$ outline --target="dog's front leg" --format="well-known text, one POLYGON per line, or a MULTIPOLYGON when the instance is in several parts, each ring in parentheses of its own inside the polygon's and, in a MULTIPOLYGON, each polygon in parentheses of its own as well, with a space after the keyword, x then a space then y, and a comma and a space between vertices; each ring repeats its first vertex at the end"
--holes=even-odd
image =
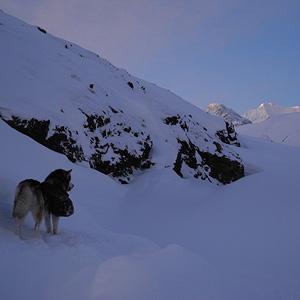
POLYGON ((59 218, 61 217, 53 215, 52 216, 53 230, 53 234, 57 234, 58 232, 58 226, 59 218))
POLYGON ((48 233, 52 233, 52 228, 50 218, 50 214, 49 212, 45 212, 44 215, 45 222, 46 228, 48 233))

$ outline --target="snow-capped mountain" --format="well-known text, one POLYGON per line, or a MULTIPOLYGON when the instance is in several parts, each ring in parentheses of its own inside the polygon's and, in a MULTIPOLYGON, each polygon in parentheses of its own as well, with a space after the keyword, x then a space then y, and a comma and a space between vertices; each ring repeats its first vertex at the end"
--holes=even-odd
POLYGON ((242 116, 247 116, 255 122, 253 123, 247 119, 240 116, 233 110, 228 108, 222 104, 210 104, 206 110, 210 114, 221 117, 228 122, 231 122, 235 127, 236 131, 240 134, 266 139, 274 142, 288 144, 286 145, 300 146, 300 136, 299 132, 300 122, 300 108, 297 106, 287 108, 283 108, 273 103, 266 104, 261 104, 258 109, 250 110, 242 116))
POLYGON ((275 142, 300 147, 300 134, 299 130, 300 126, 300 113, 299 112, 295 113, 289 113, 273 115, 273 116, 266 120, 261 122, 248 125, 242 126, 236 129, 238 133, 250 136, 261 138, 275 142))
POLYGON ((230 123, 231 123, 235 126, 239 126, 252 123, 251 122, 251 121, 241 116, 233 110, 229 108, 228 109, 225 105, 216 103, 211 103, 205 110, 206 112, 212 115, 223 118, 225 120, 230 123))
POLYGON ((276 104, 272 103, 262 103, 258 108, 249 110, 245 112, 242 116, 247 119, 248 119, 253 123, 258 123, 263 121, 271 117, 272 116, 280 114, 285 114, 297 112, 300 112, 300 107, 298 106, 284 108, 276 104))
POLYGON ((51 149, 64 154, 73 162, 90 167, 111 176, 122 183, 127 183, 139 173, 153 167, 172 168, 181 178, 197 178, 216 183, 229 183, 244 176, 244 168, 240 157, 231 145, 240 146, 233 127, 222 120, 209 115, 170 92, 153 84, 128 74, 125 70, 117 68, 101 57, 72 43, 55 37, 39 27, 29 25, 0 11, 0 46, 1 50, 0 63, 1 67, 0 74, 1 93, 0 102, 0 115, 9 125, 51 149))

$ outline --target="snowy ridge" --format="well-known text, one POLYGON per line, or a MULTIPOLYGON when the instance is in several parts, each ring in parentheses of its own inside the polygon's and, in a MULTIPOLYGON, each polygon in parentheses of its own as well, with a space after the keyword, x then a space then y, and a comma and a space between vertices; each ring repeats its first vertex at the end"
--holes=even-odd
POLYGON ((56 152, 63 153, 73 162, 90 167, 110 176, 122 183, 129 183, 141 172, 153 167, 172 168, 181 178, 196 178, 206 180, 215 184, 232 182, 244 176, 243 168, 241 159, 230 145, 239 145, 235 131, 222 120, 208 115, 169 91, 130 75, 125 70, 116 68, 98 55, 69 42, 53 36, 40 27, 32 26, 1 12, 0 17, 0 29, 1 65, 0 80, 1 86, 0 115, 9 125, 56 152))
POLYGON ((204 110, 208 113, 215 116, 220 117, 227 121, 231 123, 235 126, 239 126, 252 123, 251 122, 251 121, 241 116, 233 110, 229 108, 228 109, 225 105, 216 103, 212 103, 204 110))
POLYGON ((222 104, 210 104, 206 111, 207 112, 213 115, 218 116, 234 124, 238 133, 260 138, 274 142, 295 146, 300 146, 300 137, 299 133, 300 121, 300 110, 299 106, 283 108, 273 103, 264 104, 264 102, 258 109, 250 110, 246 113, 250 119, 254 120, 254 123, 240 116, 231 109, 228 108, 222 104))
POLYGON ((300 126, 300 113, 286 113, 284 114, 280 114, 274 115, 270 118, 264 121, 258 123, 242 126, 236 129, 239 134, 244 134, 250 136, 256 137, 283 144, 300 147, 300 134, 299 130, 300 126))
POLYGON ((245 112, 242 116, 247 119, 248 119, 253 123, 258 123, 263 121, 275 115, 281 114, 285 114, 297 112, 300 112, 300 107, 298 106, 291 107, 287 108, 284 108, 276 104, 272 103, 263 103, 256 109, 252 109, 245 112))

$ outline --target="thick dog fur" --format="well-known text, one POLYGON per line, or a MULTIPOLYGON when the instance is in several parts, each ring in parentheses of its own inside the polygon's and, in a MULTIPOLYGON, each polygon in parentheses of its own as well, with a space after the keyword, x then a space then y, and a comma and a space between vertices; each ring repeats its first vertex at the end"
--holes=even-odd
MULTIPOLYGON (((15 196, 13 212, 13 216, 15 220, 16 224, 16 229, 15 234, 21 237, 21 226, 25 218, 30 210, 35 221, 35 232, 36 236, 40 236, 40 226, 44 216, 45 220, 45 223, 48 233, 58 234, 58 228, 59 216, 56 216, 51 213, 48 208, 46 196, 43 194, 42 183, 36 180, 31 179, 27 179, 19 183, 16 189, 15 196), (52 215, 53 231, 52 230, 51 221, 50 220, 52 215)), ((71 182, 71 170, 67 171, 60 169, 54 171, 48 175, 44 182, 52 184, 57 188, 62 190, 66 192, 70 191, 74 186, 71 182)))

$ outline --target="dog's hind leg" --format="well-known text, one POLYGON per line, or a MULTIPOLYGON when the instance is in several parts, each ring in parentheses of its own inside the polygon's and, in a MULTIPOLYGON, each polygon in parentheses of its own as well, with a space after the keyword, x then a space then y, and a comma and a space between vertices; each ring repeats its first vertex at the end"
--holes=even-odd
POLYGON ((26 181, 23 181, 17 186, 15 194, 14 206, 13 210, 13 214, 12 214, 15 220, 16 225, 15 234, 21 237, 21 227, 24 220, 30 209, 31 204, 30 197, 30 189, 26 187, 26 181))
POLYGON ((59 218, 61 217, 53 215, 52 214, 53 229, 53 234, 57 234, 58 232, 58 226, 59 218))
POLYGON ((47 229, 47 233, 52 233, 52 228, 50 218, 50 214, 49 212, 45 212, 44 216, 46 228, 47 229))
POLYGON ((39 185, 35 187, 33 198, 33 203, 34 203, 31 208, 31 210, 33 217, 35 221, 35 226, 34 228, 36 237, 40 237, 40 226, 43 220, 44 212, 44 198, 42 194, 42 189, 41 191, 40 185, 39 185))
POLYGON ((20 238, 21 236, 21 227, 23 222, 25 218, 25 216, 21 218, 17 217, 15 217, 15 221, 16 225, 15 234, 19 236, 20 238))
POLYGON ((42 222, 43 218, 43 213, 41 212, 39 212, 35 214, 34 217, 36 223, 35 224, 34 230, 35 230, 36 237, 40 237, 40 226, 42 222))

